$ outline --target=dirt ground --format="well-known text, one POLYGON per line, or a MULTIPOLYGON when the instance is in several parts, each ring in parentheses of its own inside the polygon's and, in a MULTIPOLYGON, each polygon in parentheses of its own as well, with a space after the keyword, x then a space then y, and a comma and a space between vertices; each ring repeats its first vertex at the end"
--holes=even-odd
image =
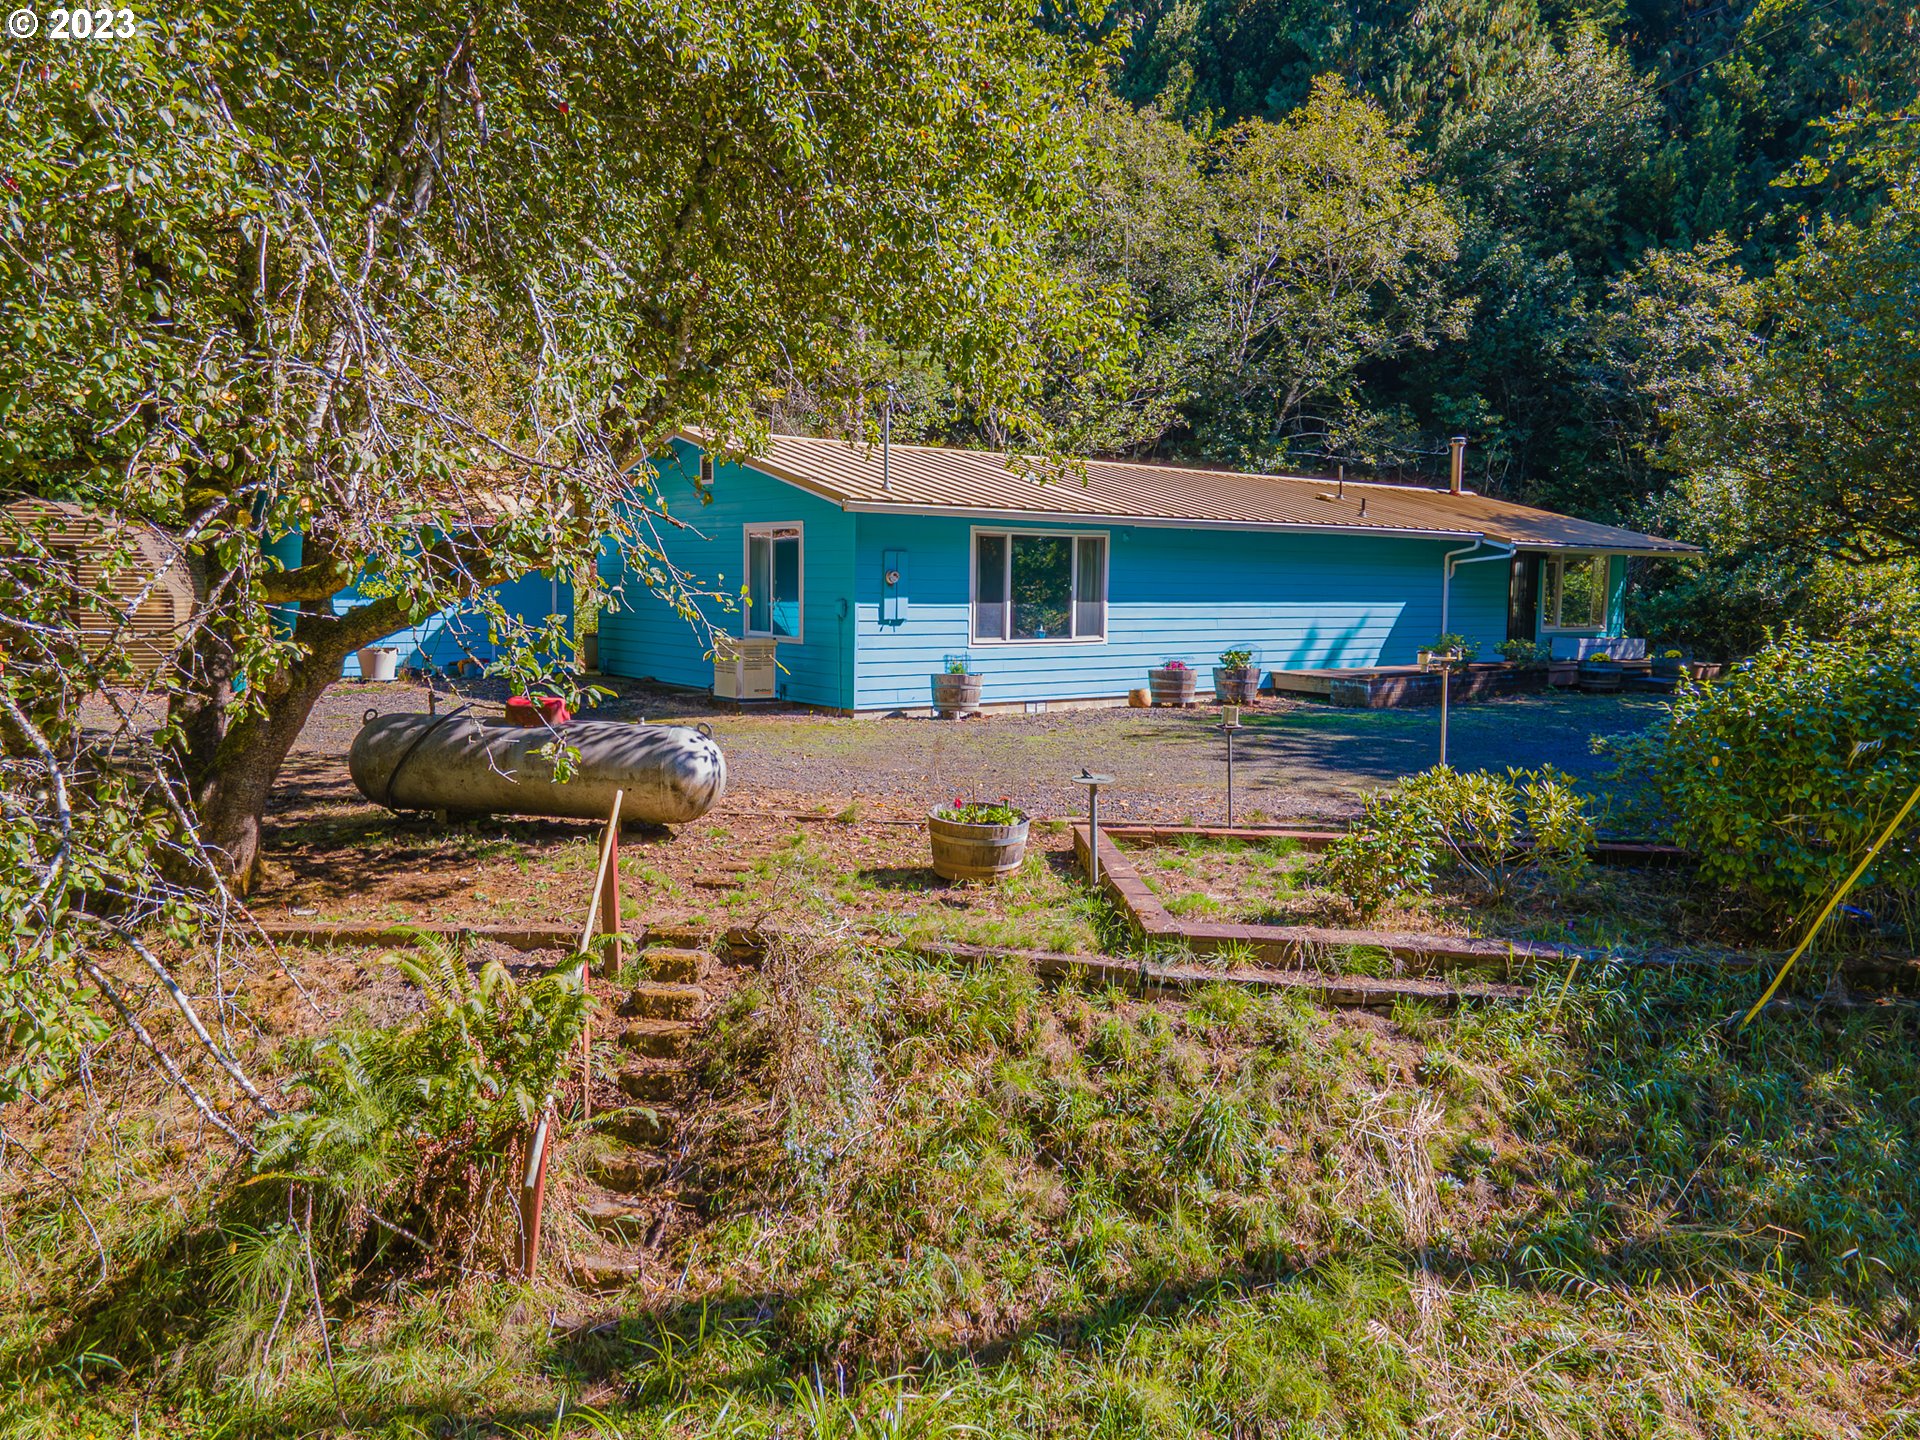
MULTIPOLYGON (((928 808, 956 797, 1010 798, 1041 820, 1084 813, 1084 792, 1069 779, 1084 765, 1116 776, 1102 808, 1113 819, 1212 822, 1225 817, 1225 753, 1215 711, 1096 710, 947 722, 909 717, 833 717, 789 709, 733 713, 700 696, 612 680, 616 695, 592 713, 610 718, 709 722, 729 762, 728 795, 707 817, 674 830, 629 831, 621 865, 628 921, 731 925, 805 910, 825 922, 855 915, 912 936, 1075 949, 1096 948, 1100 914, 1070 877, 1070 844, 1065 825, 1036 824, 1030 865, 1016 883, 994 887, 947 886, 930 872, 920 819, 928 808)), ((289 760, 269 817, 269 881, 255 901, 262 918, 577 924, 596 859, 594 825, 502 818, 445 826, 373 807, 352 787, 343 758, 366 713, 425 710, 425 690, 407 683, 337 686, 321 702, 289 760)), ((1433 711, 1362 712, 1270 699, 1236 738, 1236 813, 1242 821, 1337 818, 1352 814, 1364 791, 1425 767, 1436 759, 1437 717, 1433 711)), ((1462 767, 1553 764, 1591 782, 1600 769, 1590 737, 1636 731, 1665 713, 1658 698, 1553 695, 1464 706, 1452 718, 1451 759, 1462 767)), ((496 681, 463 686, 460 698, 491 706, 503 698, 496 681)))

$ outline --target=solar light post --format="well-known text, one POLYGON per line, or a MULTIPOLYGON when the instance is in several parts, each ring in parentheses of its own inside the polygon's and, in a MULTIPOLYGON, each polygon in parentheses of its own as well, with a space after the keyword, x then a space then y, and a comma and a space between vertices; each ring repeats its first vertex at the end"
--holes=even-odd
POLYGON ((1228 705, 1223 707, 1223 721, 1218 728, 1225 734, 1227 743, 1227 780, 1226 825, 1231 828, 1234 823, 1234 799, 1235 737, 1239 729, 1243 728, 1240 721, 1240 705, 1228 705))
POLYGON ((1114 783, 1114 777, 1107 774, 1094 774, 1083 767, 1080 775, 1072 778, 1073 782, 1086 788, 1088 792, 1089 814, 1089 851, 1090 881, 1097 888, 1099 881, 1099 787, 1114 783))
POLYGON ((1443 769, 1447 764, 1451 665, 1460 658, 1457 651, 1434 656, 1441 666, 1441 685, 1439 755, 1439 764, 1443 769))

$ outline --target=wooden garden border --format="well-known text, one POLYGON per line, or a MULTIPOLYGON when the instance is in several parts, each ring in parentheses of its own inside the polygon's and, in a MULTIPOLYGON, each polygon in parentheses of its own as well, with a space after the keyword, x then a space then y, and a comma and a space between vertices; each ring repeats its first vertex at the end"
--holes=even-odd
MULTIPOLYGON (((1102 827, 1099 838, 1100 884, 1147 941, 1182 946, 1200 954, 1245 948, 1267 963, 1315 967, 1330 948, 1363 947, 1381 951, 1395 961, 1429 969, 1467 969, 1497 972, 1510 978, 1516 966, 1560 965, 1598 958, 1597 951, 1523 941, 1500 941, 1379 930, 1183 921, 1171 914, 1140 876, 1113 838, 1142 838, 1166 844, 1183 835, 1282 838, 1282 832, 1207 830, 1127 826, 1102 827)), ((1087 824, 1073 824, 1075 856, 1083 872, 1088 870, 1091 853, 1087 824)))

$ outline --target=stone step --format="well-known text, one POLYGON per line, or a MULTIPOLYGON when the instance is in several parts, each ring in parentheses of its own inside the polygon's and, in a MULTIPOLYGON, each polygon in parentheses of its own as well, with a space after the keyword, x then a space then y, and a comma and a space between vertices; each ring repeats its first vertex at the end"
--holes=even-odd
POLYGON ((684 1055, 695 1032, 694 1027, 684 1022, 641 1020, 627 1025, 618 1035, 618 1044, 645 1057, 661 1059, 675 1059, 684 1055))
POLYGON ((643 952, 642 958, 655 982, 689 983, 698 982, 708 957, 706 953, 696 949, 661 946, 654 946, 643 952))
POLYGON ((631 1242, 643 1241, 661 1219, 662 1208, 656 1200, 639 1201, 627 1195, 605 1194, 586 1199, 579 1207, 580 1217, 595 1231, 608 1238, 631 1242))
POLYGON ((706 1002, 706 993, 700 986, 687 984, 643 983, 634 987, 621 1007, 621 1013, 626 1016, 657 1019, 689 1020, 697 1015, 706 1002))
POLYGON ((673 1121, 671 1116, 645 1107, 633 1107, 620 1111, 611 1113, 602 1128, 604 1133, 617 1137, 630 1145, 648 1147, 665 1144, 672 1135, 673 1121))
POLYGON ((585 1167, 591 1179, 609 1191, 625 1195, 634 1195, 654 1189, 663 1181, 669 1169, 666 1160, 659 1156, 629 1149, 619 1154, 596 1158, 585 1167))
POLYGON ((622 1069, 617 1078, 620 1089, 631 1099, 646 1104, 669 1102, 678 1090, 682 1076, 680 1068, 635 1065, 622 1069))
POLYGON ((631 1251, 596 1251, 588 1253, 575 1253, 570 1260, 569 1269, 574 1282, 585 1289, 605 1291, 623 1288, 642 1277, 646 1264, 631 1251))

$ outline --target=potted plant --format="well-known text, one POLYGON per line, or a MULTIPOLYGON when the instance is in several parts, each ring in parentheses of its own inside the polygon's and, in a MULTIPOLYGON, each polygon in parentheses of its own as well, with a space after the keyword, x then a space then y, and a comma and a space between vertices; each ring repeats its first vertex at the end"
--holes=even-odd
POLYGON ((1003 797, 998 804, 969 802, 958 796, 951 803, 928 812, 928 825, 933 869, 946 880, 994 880, 1015 872, 1023 860, 1030 818, 1003 797))
POLYGON ((1253 651, 1249 648, 1233 648, 1222 652, 1212 673, 1216 702, 1222 705, 1252 705, 1258 702, 1260 684, 1260 670, 1253 662, 1253 651))
POLYGON ((1592 691, 1617 691, 1621 685, 1623 667, 1605 650, 1594 652, 1582 658, 1579 669, 1580 688, 1592 691))
POLYGON ((1683 672, 1685 663, 1683 653, 1678 649, 1669 649, 1651 660, 1651 674, 1657 679, 1677 681, 1683 672))
POLYGON ((1496 648, 1505 664, 1513 668, 1524 668, 1545 664, 1548 657, 1547 648, 1535 641, 1523 639, 1513 639, 1501 643, 1496 648))
POLYGON ((939 717, 957 719, 979 710, 982 688, 982 676, 970 670, 967 656, 947 657, 943 671, 932 676, 932 698, 934 711, 939 717))
POLYGON ((1170 659, 1149 671, 1151 699, 1154 706, 1191 706, 1195 701, 1196 673, 1180 659, 1170 659))

